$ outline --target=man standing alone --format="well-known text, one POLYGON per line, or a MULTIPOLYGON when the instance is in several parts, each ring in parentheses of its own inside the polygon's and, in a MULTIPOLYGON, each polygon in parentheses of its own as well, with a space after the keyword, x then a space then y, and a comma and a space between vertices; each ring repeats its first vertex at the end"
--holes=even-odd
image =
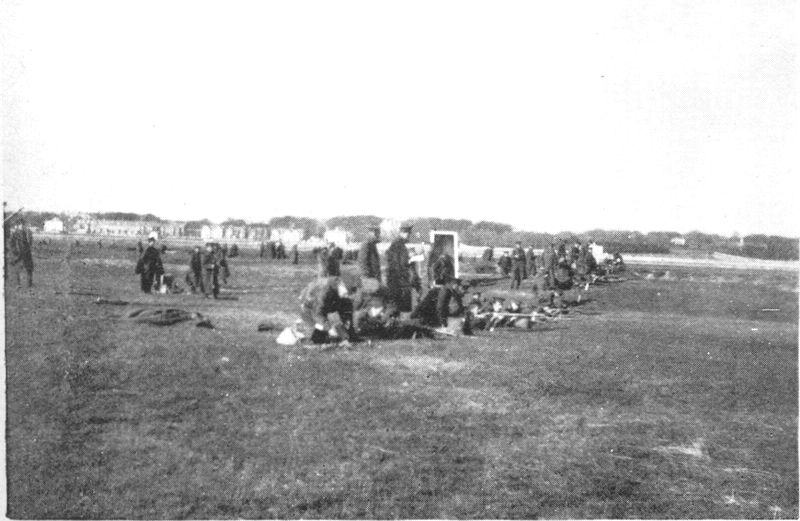
POLYGON ((512 267, 512 272, 511 289, 519 289, 522 281, 525 275, 526 255, 524 250, 521 246, 521 242, 517 241, 511 253, 512 267))
POLYGON ((142 255, 137 265, 137 272, 140 276, 141 290, 147 294, 151 293, 154 283, 160 283, 160 278, 164 273, 160 252, 155 246, 156 236, 151 234, 148 239, 148 245, 144 250, 142 255))
POLYGON ((33 239, 31 231, 26 225, 24 220, 20 219, 11 234, 10 241, 10 253, 11 255, 9 264, 13 271, 17 283, 17 287, 21 287, 21 279, 22 271, 25 271, 27 278, 27 283, 29 288, 33 286, 33 266, 32 247, 33 239))
POLYGON ((386 252, 387 264, 387 284, 390 301, 394 304, 398 312, 410 312, 412 309, 412 276, 409 256, 406 244, 410 234, 411 226, 405 226, 400 228, 400 234, 398 238, 393 241, 386 252))
POLYGON ((377 247, 380 237, 380 226, 373 226, 369 228, 372 236, 363 243, 359 252, 358 259, 362 276, 366 278, 374 278, 380 281, 381 275, 380 259, 377 247))

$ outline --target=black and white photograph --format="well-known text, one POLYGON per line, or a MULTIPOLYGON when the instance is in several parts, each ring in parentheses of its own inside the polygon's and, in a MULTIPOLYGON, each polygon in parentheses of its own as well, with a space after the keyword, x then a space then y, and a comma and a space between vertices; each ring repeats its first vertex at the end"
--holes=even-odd
POLYGON ((6 0, 0 4, 0 137, 4 226, 3 470, 0 511, 12 519, 798 519, 798 364, 800 281, 798 2, 789 0, 362 1, 6 0))

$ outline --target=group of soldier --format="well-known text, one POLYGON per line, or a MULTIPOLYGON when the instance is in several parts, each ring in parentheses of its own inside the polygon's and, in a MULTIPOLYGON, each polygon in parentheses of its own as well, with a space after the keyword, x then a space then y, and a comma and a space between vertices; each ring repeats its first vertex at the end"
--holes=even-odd
MULTIPOLYGON (((207 242, 204 252, 199 245, 194 247, 184 279, 191 293, 200 293, 207 298, 218 298, 220 291, 220 278, 225 285, 230 274, 228 259, 229 250, 227 245, 223 246, 214 242, 207 242)), ((162 258, 162 254, 166 251, 164 247, 156 248, 156 234, 151 234, 148 238, 148 246, 141 248, 135 271, 140 277, 140 288, 143 293, 150 294, 153 290, 158 291, 163 287, 173 288, 175 282, 173 276, 165 274, 162 258)), ((238 246, 235 251, 231 248, 230 253, 235 256, 238 252, 238 246)))
MULTIPOLYGON (((419 267, 421 255, 411 255, 407 245, 411 226, 400 228, 400 234, 389 246, 385 253, 385 272, 382 272, 381 256, 378 250, 380 231, 379 227, 370 228, 370 238, 363 242, 358 253, 358 270, 345 272, 341 268, 342 250, 333 244, 318 253, 319 267, 318 278, 309 284, 300 296, 302 319, 312 331, 312 341, 319 342, 350 336, 360 336, 365 327, 396 320, 400 317, 444 331, 450 317, 464 312, 463 297, 466 289, 455 275, 454 259, 444 252, 436 258, 428 258, 429 288, 423 288, 419 267), (341 320, 338 326, 330 327, 326 317, 337 312, 341 320)), ((531 247, 526 251, 518 241, 511 252, 504 254, 498 262, 504 274, 511 276, 511 289, 519 289, 524 279, 531 278, 536 298, 532 310, 547 309, 556 302, 563 302, 560 297, 578 283, 592 282, 597 266, 590 242, 576 242, 570 249, 564 242, 547 246, 539 259, 531 247)), ((482 311, 497 306, 497 302, 480 302, 482 311)), ((477 293, 471 302, 474 307, 480 297, 477 293)))
POLYGON ((517 241, 510 253, 505 252, 497 262, 498 273, 511 277, 511 289, 520 289, 524 279, 532 279, 534 289, 566 290, 570 288, 574 281, 587 281, 591 279, 597 268, 597 262, 592 252, 592 240, 583 243, 576 241, 574 245, 568 249, 566 243, 562 241, 558 245, 551 243, 544 248, 540 258, 535 255, 533 245, 526 250, 522 248, 521 242, 517 241))
POLYGON ((320 275, 306 287, 300 295, 301 317, 310 331, 311 342, 322 343, 363 336, 369 332, 386 331, 388 327, 414 323, 423 328, 446 328, 451 304, 461 305, 461 281, 455 277, 453 259, 445 253, 429 262, 431 282, 430 288, 423 290, 419 266, 419 255, 411 256, 407 245, 412 226, 404 226, 385 252, 385 274, 382 269, 378 244, 380 240, 380 227, 369 228, 370 237, 363 242, 357 256, 357 269, 345 270, 341 269, 341 250, 332 243, 320 256, 320 275), (328 316, 335 313, 339 316, 339 323, 332 326, 328 321, 328 316))

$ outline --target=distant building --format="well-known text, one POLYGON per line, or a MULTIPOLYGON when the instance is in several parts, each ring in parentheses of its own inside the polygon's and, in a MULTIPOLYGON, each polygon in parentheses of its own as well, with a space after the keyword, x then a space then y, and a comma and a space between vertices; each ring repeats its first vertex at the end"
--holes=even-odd
POLYGON ((204 240, 218 240, 223 239, 223 230, 222 226, 214 224, 204 224, 201 228, 200 237, 204 240))
POLYGON ((332 242, 338 245, 344 245, 350 243, 352 240, 352 233, 348 231, 337 228, 326 231, 323 236, 324 240, 328 243, 332 242))
POLYGON ((295 244, 301 242, 304 237, 304 231, 301 229, 287 228, 277 228, 270 230, 270 241, 280 241, 286 244, 295 244))
POLYGON ((57 218, 50 219, 44 222, 43 231, 47 233, 64 233, 64 223, 61 219, 57 218))
POLYGON ((676 246, 685 246, 686 244, 686 239, 683 237, 675 237, 671 239, 670 238, 670 243, 676 246))

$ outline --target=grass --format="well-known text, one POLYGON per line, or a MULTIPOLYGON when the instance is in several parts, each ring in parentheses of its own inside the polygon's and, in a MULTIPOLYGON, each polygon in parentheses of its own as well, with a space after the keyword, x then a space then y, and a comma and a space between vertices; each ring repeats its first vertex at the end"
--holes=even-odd
MULTIPOLYGON (((348 350, 317 351, 277 346, 272 334, 256 332, 257 323, 270 316, 288 320, 295 312, 297 293, 314 274, 311 262, 297 266, 245 257, 231 260, 238 300, 212 302, 192 296, 139 296, 128 250, 56 244, 37 250, 37 287, 31 292, 6 288, 6 331, 8 515, 14 518, 649 518, 794 518, 798 517, 797 393, 797 274, 726 272, 727 281, 704 269, 593 289, 586 307, 599 315, 576 315, 561 328, 540 332, 497 331, 470 339, 383 342, 348 350), (208 314, 217 329, 194 328, 191 323, 159 328, 119 319, 127 308, 94 305, 92 297, 55 294, 77 288, 137 302, 166 303, 208 314)), ((167 266, 182 265, 184 253, 170 254, 167 266)), ((489 292, 508 294, 504 281, 489 292)))

